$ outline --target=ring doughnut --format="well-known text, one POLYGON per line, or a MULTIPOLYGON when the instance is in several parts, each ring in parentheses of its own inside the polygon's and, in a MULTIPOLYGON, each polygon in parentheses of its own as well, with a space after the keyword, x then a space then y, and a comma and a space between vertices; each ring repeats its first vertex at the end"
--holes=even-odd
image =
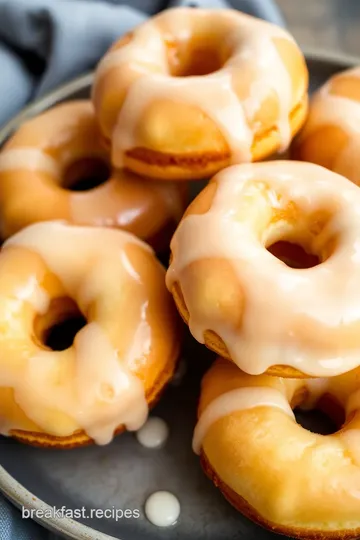
POLYGON ((229 502, 247 517, 270 530, 297 538, 323 540, 356 538, 360 533, 360 501, 358 488, 360 481, 360 369, 329 379, 286 379, 264 375, 254 376, 243 374, 234 364, 219 359, 213 365, 203 379, 198 415, 199 420, 195 429, 193 442, 194 450, 200 454, 203 468, 229 502), (341 427, 338 432, 326 436, 311 432, 298 425, 292 412, 295 407, 310 409, 318 408, 335 417, 341 427))
POLYGON ((92 443, 105 444, 124 429, 135 430, 145 421, 149 408, 157 399, 161 391, 174 372, 180 341, 177 313, 164 284, 165 271, 155 257, 151 248, 131 234, 115 229, 73 226, 59 222, 46 222, 31 225, 6 241, 0 253, 0 433, 37 446, 68 448, 92 443), (73 343, 63 350, 49 348, 49 331, 57 324, 81 314, 85 324, 76 334, 73 343))
POLYGON ((65 220, 73 224, 122 228, 149 242, 157 248, 165 244, 171 235, 185 208, 186 185, 165 184, 161 182, 149 182, 133 174, 118 170, 110 170, 108 154, 103 146, 90 100, 80 100, 59 105, 22 125, 6 144, 0 155, 0 194, 1 234, 6 238, 26 226, 38 221, 65 220), (98 175, 105 180, 102 184, 85 191, 72 191, 71 187, 74 181, 98 175))
POLYGON ((211 10, 184 8, 174 8, 163 12, 138 27, 115 43, 99 64, 96 72, 92 97, 99 123, 106 139, 111 142, 113 163, 118 167, 125 167, 143 175, 165 179, 192 179, 207 178, 229 164, 262 159, 280 149, 285 149, 304 121, 307 111, 308 72, 302 53, 288 32, 271 24, 233 10, 211 10))
POLYGON ((348 180, 317 165, 301 162, 274 161, 232 166, 217 174, 187 209, 171 241, 171 263, 167 273, 167 286, 173 295, 179 311, 194 337, 221 356, 234 361, 244 372, 254 375, 265 373, 287 377, 323 377, 341 374, 360 365, 360 258, 357 254, 360 237, 360 190, 348 180), (287 244, 306 252, 297 265, 284 262, 287 244))
POLYGON ((344 176, 356 184, 360 186, 360 174, 358 164, 358 158, 360 150, 360 135, 359 131, 360 115, 360 66, 342 72, 330 78, 314 95, 310 103, 309 114, 304 127, 291 149, 291 155, 296 159, 316 163, 344 176))

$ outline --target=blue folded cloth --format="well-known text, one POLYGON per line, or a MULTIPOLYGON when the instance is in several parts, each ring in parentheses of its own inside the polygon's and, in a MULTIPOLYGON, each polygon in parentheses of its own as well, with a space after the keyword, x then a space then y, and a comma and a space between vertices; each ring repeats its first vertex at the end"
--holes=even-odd
MULTIPOLYGON (((275 3, 270 0, 171 0, 164 5, 164 0, 131 0, 127 2, 116 0, 0 0, 0 125, 4 123, 20 110, 25 104, 47 92, 58 85, 94 68, 97 62, 114 40, 153 14, 166 7, 187 6, 213 8, 232 7, 284 26, 284 21, 275 3)), ((22 520, 20 512, 0 496, 0 540, 54 540, 55 536, 29 520, 22 520)))
MULTIPOLYGON (((0 125, 8 120, 29 101, 45 93, 62 83, 93 68, 112 42, 124 33, 143 21, 150 14, 164 8, 164 0, 129 0, 130 7, 121 1, 73 0, 0 0, 0 125)), ((181 5, 218 8, 228 6, 236 8, 282 25, 283 21, 280 13, 272 0, 234 0, 227 2, 220 0, 171 0, 166 7, 181 5)))

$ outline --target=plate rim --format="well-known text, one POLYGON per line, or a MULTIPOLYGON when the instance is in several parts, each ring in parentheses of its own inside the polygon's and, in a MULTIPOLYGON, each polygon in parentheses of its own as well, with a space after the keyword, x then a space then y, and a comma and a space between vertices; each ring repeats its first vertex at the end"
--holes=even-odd
MULTIPOLYGON (((0 129, 0 145, 13 130, 39 109, 44 110, 66 95, 72 94, 90 84, 94 76, 92 72, 78 77, 71 81, 62 85, 56 89, 28 105, 18 114, 0 129)), ((75 520, 68 518, 53 517, 49 518, 33 518, 45 528, 73 540, 123 540, 118 537, 110 536, 75 520)), ((30 510, 50 511, 53 507, 37 497, 13 477, 0 464, 0 492, 18 508, 25 507, 30 510)), ((312 48, 302 47, 303 52, 307 60, 341 65, 345 69, 360 64, 360 57, 342 53, 331 52, 318 48, 312 48)))

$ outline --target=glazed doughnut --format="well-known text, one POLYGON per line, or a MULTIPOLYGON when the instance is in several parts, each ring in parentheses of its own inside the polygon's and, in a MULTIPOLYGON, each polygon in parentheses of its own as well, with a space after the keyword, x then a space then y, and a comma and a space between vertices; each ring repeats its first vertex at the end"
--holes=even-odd
POLYGON ((262 159, 280 149, 285 149, 306 118, 308 75, 303 55, 288 32, 271 24, 233 10, 209 10, 185 8, 174 8, 165 11, 141 25, 117 42, 103 58, 96 71, 92 97, 99 123, 105 137, 112 145, 112 161, 117 166, 126 167, 140 174, 165 179, 190 179, 207 178, 229 164, 262 159))
POLYGON ((1 234, 6 238, 31 223, 56 219, 65 220, 73 224, 116 227, 124 229, 161 248, 170 237, 183 212, 185 205, 185 186, 147 181, 133 174, 124 171, 108 170, 109 157, 103 146, 91 102, 87 100, 80 100, 59 105, 28 121, 11 137, 0 154, 0 196, 1 234), (66 188, 79 178, 98 175, 104 176, 104 183, 86 191, 74 191, 66 188))
POLYGON ((115 229, 73 226, 59 222, 47 222, 31 225, 6 241, 0 255, 0 433, 33 445, 66 448, 92 443, 105 444, 118 432, 138 429, 146 419, 148 409, 157 399, 165 384, 173 374, 180 342, 177 314, 164 283, 165 271, 155 257, 150 247, 131 234, 115 229), (80 314, 85 318, 84 326, 78 331, 72 344, 64 350, 52 350, 48 345, 49 330, 59 323, 80 314))
POLYGON ((356 538, 360 533, 360 501, 358 487, 360 483, 360 369, 329 379, 286 379, 264 375, 254 376, 244 374, 231 363, 218 359, 204 377, 198 414, 199 418, 194 434, 193 445, 196 452, 201 454, 203 468, 230 503, 249 518, 272 531, 303 539, 339 539, 356 538), (319 408, 335 416, 340 429, 333 434, 324 436, 311 432, 298 425, 292 411, 296 406, 310 409, 319 408))
POLYGON ((294 144, 290 154, 296 159, 316 163, 343 175, 356 184, 360 186, 360 174, 358 164, 358 158, 360 150, 360 133, 359 129, 360 117, 360 66, 337 74, 316 92, 312 98, 309 111, 309 115, 303 130, 294 144))
MULTIPOLYGON (((350 370, 360 365, 360 258, 357 254, 360 237, 360 190, 345 178, 314 164, 286 161, 274 161, 265 163, 236 165, 219 172, 188 208, 171 241, 171 263, 167 273, 167 286, 174 296, 178 309, 194 337, 220 355, 235 362, 244 372, 254 375, 265 373, 287 377, 318 376, 333 376, 350 370), (297 269, 283 262, 282 252, 287 245, 305 252, 297 269)), ((289 258, 295 257, 290 248, 289 258)))

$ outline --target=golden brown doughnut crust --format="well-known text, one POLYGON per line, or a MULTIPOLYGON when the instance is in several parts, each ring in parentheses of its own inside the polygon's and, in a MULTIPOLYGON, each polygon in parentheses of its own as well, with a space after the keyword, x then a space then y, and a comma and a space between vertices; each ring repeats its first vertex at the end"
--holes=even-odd
POLYGON ((348 540, 355 539, 360 533, 360 528, 354 530, 336 531, 316 531, 308 529, 285 527, 269 521, 260 516, 253 507, 249 505, 245 499, 236 493, 220 479, 214 470, 203 452, 200 457, 200 462, 203 470, 208 477, 221 492, 226 499, 232 506, 246 517, 258 525, 275 533, 303 540, 307 539, 312 540, 348 540))
MULTIPOLYGON (((63 448, 70 449, 94 444, 94 441, 83 431, 78 431, 67 437, 62 437, 51 435, 41 432, 35 432, 19 430, 11 430, 10 436, 22 443, 37 447, 48 448, 54 448, 58 449, 63 448)), ((150 409, 156 405, 160 398, 167 384, 171 379, 175 369, 172 363, 170 361, 168 368, 163 371, 154 385, 146 394, 146 398, 150 409)), ((125 431, 125 427, 120 425, 116 431, 115 430, 114 436, 121 434, 125 431)))
POLYGON ((213 178, 188 207, 173 237, 167 283, 182 317, 196 339, 224 358, 233 361, 246 372, 256 374, 264 372, 271 375, 292 378, 327 377, 351 370, 358 365, 358 320, 353 309, 346 318, 338 309, 341 304, 345 313, 355 302, 354 297, 358 292, 356 279, 348 302, 334 301, 336 279, 341 286, 345 279, 343 275, 348 272, 351 281, 353 270, 351 242, 357 237, 358 188, 344 178, 324 168, 308 163, 278 160, 260 163, 236 165, 223 170, 213 178), (335 307, 331 325, 326 322, 325 308, 327 302, 335 307), (341 224, 339 234, 323 232, 332 230, 333 219, 341 224), (246 360, 243 354, 248 346, 253 351, 246 360), (329 358, 338 358, 337 366, 329 362, 329 358), (268 287, 269 293, 264 296, 262 287, 268 287), (288 285, 291 289, 291 299, 286 293, 288 285), (336 256, 343 249, 341 259, 336 256), (321 299, 316 295, 325 292, 321 299))
MULTIPOLYGON (((184 180, 205 179, 231 164, 231 158, 229 150, 225 145, 222 149, 210 153, 176 154, 166 153, 141 147, 127 151, 124 160, 125 166, 138 174, 165 180, 169 179, 184 180)), ((273 154, 279 149, 279 135, 274 127, 255 134, 254 140, 251 151, 253 162, 260 161, 273 154)), ((306 93, 299 104, 294 107, 289 116, 290 125, 292 134, 296 134, 301 128, 306 120, 308 109, 308 97, 306 93)))
MULTIPOLYGON (((77 303, 77 289, 66 291, 56 272, 56 266, 50 270, 38 252, 22 247, 6 244, 0 254, 0 274, 4 277, 0 281, 1 296, 0 309, 2 353, 1 361, 6 375, 10 360, 15 365, 8 370, 12 373, 7 387, 0 388, 0 412, 3 433, 30 445, 57 448, 70 448, 93 443, 94 432, 84 430, 88 424, 74 421, 63 429, 73 410, 75 419, 78 405, 75 398, 70 413, 65 413, 66 403, 51 411, 53 378, 45 379, 49 386, 44 388, 44 395, 50 394, 48 398, 50 414, 41 400, 38 404, 36 394, 31 394, 30 399, 20 400, 26 392, 21 386, 32 358, 50 358, 60 367, 65 366, 59 389, 64 391, 72 384, 85 385, 99 382, 99 376, 93 375, 91 353, 85 350, 83 361, 89 362, 90 378, 86 380, 83 373, 71 368, 70 362, 79 362, 75 345, 70 345, 63 351, 54 351, 46 344, 46 333, 57 324, 80 315, 87 321, 83 330, 90 329, 86 342, 91 347, 91 325, 98 318, 95 327, 101 329, 103 324, 114 337, 114 351, 119 351, 120 359, 129 362, 132 374, 139 380, 143 389, 140 398, 144 401, 140 405, 146 416, 146 405, 152 407, 159 398, 164 387, 173 375, 182 341, 182 326, 164 283, 165 272, 152 251, 134 237, 124 232, 98 228, 77 228, 58 223, 34 224, 31 230, 36 230, 32 237, 41 243, 46 236, 65 229, 70 233, 67 237, 52 239, 57 251, 71 244, 78 231, 83 231, 80 244, 89 246, 90 258, 94 252, 99 258, 100 242, 115 256, 110 265, 117 277, 113 284, 109 274, 107 284, 102 289, 103 269, 98 275, 100 286, 91 304, 80 309, 77 303), (31 278, 42 287, 47 303, 45 312, 39 305, 16 297, 16 291, 22 291, 31 278), (144 295, 146 309, 143 316, 151 336, 151 347, 145 348, 149 338, 135 331, 143 320, 138 318, 137 305, 142 299, 139 287, 144 295), (118 271, 116 249, 127 255, 129 263, 137 268, 136 273, 123 275, 118 271), (47 411, 47 423, 41 423, 32 416, 33 410, 47 411), (135 292, 131 295, 134 311, 125 318, 120 315, 129 305, 129 295, 133 285, 135 292), (105 317, 105 310, 100 306, 101 302, 111 306, 113 311, 110 317, 105 317), (125 349, 120 337, 131 337, 125 349), (137 350, 126 355, 131 344, 137 350), (10 309, 13 317, 7 317, 10 309), (142 347, 148 352, 143 354, 142 347), (121 245, 123 237, 126 243, 121 245)), ((80 259, 80 267, 68 260, 71 256, 62 251, 62 257, 71 267, 71 275, 81 275, 82 284, 86 283, 87 272, 97 266, 92 258, 92 266, 88 266, 86 254, 80 259)), ((126 420, 117 413, 113 414, 113 432, 119 433, 123 432, 126 420)), ((106 346, 102 343, 99 354, 105 354, 101 369, 106 373, 106 346)), ((43 366, 38 360, 39 368, 32 371, 42 374, 43 366)), ((79 244, 70 252, 80 253, 79 244)), ((33 381, 30 387, 35 390, 38 386, 33 381)), ((136 415, 136 405, 131 405, 136 415)), ((27 230, 18 234, 26 235, 27 230)), ((136 393, 133 399, 138 400, 136 393)))
POLYGON ((360 531, 358 485, 360 475, 357 444, 360 423, 359 396, 360 368, 339 376, 307 382, 299 379, 247 375, 225 360, 218 358, 203 377, 198 408, 198 423, 194 432, 193 448, 199 455, 203 470, 230 503, 245 516, 261 526, 274 532, 296 538, 319 540, 356 538, 360 531), (291 410, 298 408, 321 410, 332 418, 338 429, 329 435, 320 435, 299 425, 291 410), (286 399, 282 402, 277 400, 281 396, 286 399))
POLYGON ((9 139, 0 152, 0 234, 5 239, 32 223, 58 219, 81 225, 102 226, 120 228, 134 234, 149 243, 157 250, 166 249, 172 234, 186 206, 188 197, 186 184, 176 184, 151 181, 121 169, 113 169, 110 164, 110 148, 104 148, 104 140, 98 127, 92 105, 90 100, 75 100, 60 104, 25 122, 9 139), (98 177, 104 181, 96 187, 78 191, 72 189, 77 180, 98 177), (49 171, 44 166, 49 159, 53 166, 49 171), (38 159, 35 163, 28 162, 31 156, 38 159))

